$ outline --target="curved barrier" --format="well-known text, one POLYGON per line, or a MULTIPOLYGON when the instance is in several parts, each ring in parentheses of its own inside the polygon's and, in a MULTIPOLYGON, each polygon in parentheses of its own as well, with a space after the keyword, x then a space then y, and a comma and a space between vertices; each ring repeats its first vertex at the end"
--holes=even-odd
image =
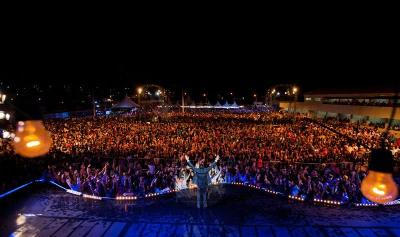
MULTIPOLYGON (((85 194, 81 192, 70 189, 68 189, 53 181, 46 181, 43 179, 37 179, 20 186, 0 195, 0 199, 1 199, 19 190, 23 189, 32 184, 37 183, 48 183, 68 193, 88 199, 99 200, 109 200, 126 201, 130 201, 144 199, 151 197, 156 197, 178 192, 182 190, 193 189, 195 188, 179 189, 181 190, 176 189, 170 190, 160 193, 149 193, 142 196, 128 196, 106 197, 102 197, 93 195, 85 194)), ((291 200, 302 202, 304 202, 306 198, 299 196, 285 195, 283 193, 249 184, 237 182, 228 183, 222 182, 220 183, 212 184, 215 185, 224 184, 247 187, 252 189, 262 191, 269 194, 284 197, 286 197, 291 200)), ((379 204, 370 202, 371 203, 351 203, 334 200, 319 199, 313 198, 312 203, 321 205, 332 206, 341 206, 350 204, 359 207, 375 207, 380 206, 379 204)), ((400 198, 396 200, 382 205, 391 206, 400 204, 400 198)))
POLYGON ((38 179, 40 180, 34 180, 25 184, 22 185, 18 187, 6 192, 2 194, 0 194, 0 199, 1 199, 7 196, 13 194, 11 193, 17 192, 17 191, 27 187, 28 186, 34 183, 42 183, 46 180, 42 179, 38 179))

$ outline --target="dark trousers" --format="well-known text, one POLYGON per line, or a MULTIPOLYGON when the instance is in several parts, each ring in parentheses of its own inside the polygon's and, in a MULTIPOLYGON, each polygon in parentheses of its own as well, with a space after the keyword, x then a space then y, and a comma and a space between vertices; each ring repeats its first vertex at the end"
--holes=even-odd
POLYGON ((204 199, 202 200, 203 202, 203 207, 207 207, 207 190, 208 192, 207 188, 203 189, 205 188, 198 188, 197 191, 197 208, 200 208, 201 206, 201 199, 204 199))

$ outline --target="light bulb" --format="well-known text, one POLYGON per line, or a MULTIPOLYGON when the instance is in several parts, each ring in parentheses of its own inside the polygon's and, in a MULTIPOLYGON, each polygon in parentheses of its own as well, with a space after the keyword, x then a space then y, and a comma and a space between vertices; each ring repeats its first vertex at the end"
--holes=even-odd
POLYGON ((393 162, 392 153, 388 150, 382 149, 378 149, 371 152, 371 158, 369 164, 369 171, 368 175, 364 178, 361 184, 361 191, 364 196, 369 200, 376 203, 382 204, 387 203, 396 199, 398 195, 398 188, 396 183, 394 182, 392 174, 393 170, 393 162))
POLYGON ((376 203, 383 204, 392 201, 397 198, 398 193, 398 189, 396 184, 394 181, 391 173, 383 173, 370 170, 367 176, 363 180, 361 186, 361 191, 366 198, 376 203))
POLYGON ((45 128, 41 120, 30 120, 22 122, 22 121, 18 122, 17 129, 14 140, 14 148, 16 153, 24 157, 31 158, 37 157, 45 154, 49 151, 52 141, 51 137, 49 133, 45 128))

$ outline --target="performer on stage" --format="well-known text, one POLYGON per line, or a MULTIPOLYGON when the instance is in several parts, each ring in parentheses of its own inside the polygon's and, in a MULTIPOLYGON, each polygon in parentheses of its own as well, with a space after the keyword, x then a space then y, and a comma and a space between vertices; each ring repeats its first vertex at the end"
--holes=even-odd
POLYGON ((190 162, 189 158, 186 154, 185 157, 189 166, 193 171, 194 173, 194 177, 193 181, 197 186, 197 208, 200 208, 201 204, 201 196, 203 200, 203 207, 206 208, 207 206, 207 196, 208 186, 211 182, 211 178, 209 174, 209 172, 216 164, 219 159, 219 158, 218 154, 215 160, 210 166, 206 168, 202 167, 197 168, 190 162))

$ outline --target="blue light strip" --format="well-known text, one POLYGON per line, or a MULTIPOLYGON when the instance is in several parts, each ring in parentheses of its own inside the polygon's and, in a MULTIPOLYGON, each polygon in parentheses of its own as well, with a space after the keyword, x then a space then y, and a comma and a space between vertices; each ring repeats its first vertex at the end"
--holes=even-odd
POLYGON ((50 181, 48 182, 64 190, 64 191, 68 191, 66 190, 68 189, 52 181, 50 181))
POLYGON ((18 187, 3 194, 0 194, 0 199, 5 197, 25 187, 33 183, 35 181, 31 181, 31 182, 25 184, 18 187))
MULTIPOLYGON (((5 193, 1 194, 0 195, 0 199, 5 197, 36 182, 42 183, 46 181, 43 179, 38 179, 25 184, 18 187, 5 193)), ((277 192, 255 186, 256 185, 251 185, 237 182, 229 183, 221 182, 225 184, 238 185, 245 186, 271 193, 278 195, 284 195, 281 193, 277 192)), ((157 196, 171 193, 179 191, 180 190, 173 190, 163 193, 158 193, 146 194, 145 197, 136 197, 136 196, 130 199, 125 199, 128 200, 132 200, 143 199, 149 197, 157 196)), ((109 197, 101 197, 93 196, 93 197, 102 199, 115 200, 126 200, 123 198, 119 197, 115 198, 109 197)), ((67 192, 70 190, 66 188, 53 181, 49 181, 49 183, 54 185, 62 189, 67 192)), ((360 203, 353 203, 357 206, 377 206, 377 204, 373 203, 368 204, 360 203)), ((400 199, 396 200, 384 205, 399 205, 400 203, 400 199)), ((338 204, 336 205, 341 205, 344 203, 336 201, 338 204)), ((328 200, 317 200, 321 202, 323 202, 328 200)), ((333 202, 334 204, 334 201, 328 201, 329 202, 333 202)), ((293 198, 290 195, 289 198, 293 198)), ((316 202, 315 198, 313 202, 316 202)), ((92 196, 90 195, 85 195, 88 196, 92 196)))

